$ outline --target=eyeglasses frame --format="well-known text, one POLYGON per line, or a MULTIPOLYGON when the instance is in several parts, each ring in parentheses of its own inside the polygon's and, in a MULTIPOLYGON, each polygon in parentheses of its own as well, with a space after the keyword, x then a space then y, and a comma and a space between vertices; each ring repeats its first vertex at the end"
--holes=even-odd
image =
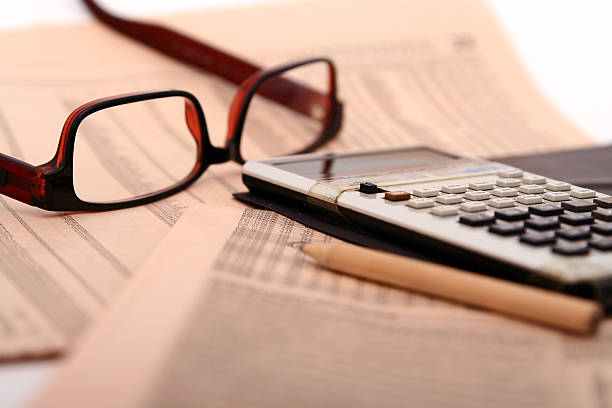
POLYGON ((230 106, 226 144, 223 148, 213 146, 210 140, 202 107, 194 94, 180 90, 165 90, 130 93, 98 99, 85 104, 74 110, 68 117, 63 127, 55 156, 47 163, 36 166, 0 153, 0 193, 37 207, 53 211, 95 211, 119 209, 147 204, 170 196, 186 188, 201 176, 210 165, 232 160, 242 164, 244 160, 240 150, 240 143, 249 105, 253 97, 264 83, 273 84, 272 88, 289 84, 292 91, 289 98, 276 100, 284 106, 290 100, 297 104, 293 108, 304 113, 313 105, 326 101, 328 105, 323 122, 323 130, 315 141, 296 153, 309 152, 324 144, 336 135, 341 126, 343 106, 336 96, 336 70, 331 60, 321 57, 302 60, 266 70, 258 71, 241 84, 230 106), (74 148, 78 127, 85 118, 101 110, 121 105, 166 97, 182 97, 186 99, 186 121, 198 145, 197 162, 188 176, 166 189, 129 199, 105 203, 84 201, 79 198, 74 188, 73 173, 74 148), (323 99, 320 93, 285 80, 280 75, 289 70, 313 63, 326 63, 329 69, 329 92, 323 99), (194 112, 197 119, 197 129, 193 128, 194 112))

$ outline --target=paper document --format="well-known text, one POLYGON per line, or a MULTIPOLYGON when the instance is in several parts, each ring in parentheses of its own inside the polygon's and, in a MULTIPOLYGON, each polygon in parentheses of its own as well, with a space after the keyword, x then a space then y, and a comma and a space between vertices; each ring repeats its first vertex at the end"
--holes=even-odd
MULTIPOLYGON (((522 153, 572 147, 593 143, 565 120, 536 91, 516 61, 486 6, 481 1, 378 1, 375 8, 369 1, 333 0, 261 6, 158 18, 162 23, 267 66, 306 56, 326 55, 337 61, 340 97, 347 105, 342 133, 324 149, 335 150, 424 144, 457 153, 483 156, 522 153)), ((0 358, 59 353, 83 330, 115 296, 188 208, 194 204, 242 206, 231 199, 231 193, 242 188, 239 165, 214 166, 187 191, 148 206, 106 213, 54 214, 35 209, 6 198, 0 200, 0 358)), ((228 109, 235 87, 218 79, 179 64, 94 22, 64 27, 44 27, 0 34, 3 62, 0 67, 0 152, 37 165, 53 157, 65 117, 77 106, 95 98, 119 93, 161 88, 182 88, 195 94, 203 105, 213 145, 223 145, 228 109)), ((134 155, 114 161, 112 154, 124 154, 92 137, 88 160, 104 161, 119 183, 138 193, 147 182, 139 176, 147 164, 163 169, 164 164, 134 155)), ((118 122, 108 131, 122 132, 137 123, 143 133, 159 117, 152 110, 118 122)), ((262 132, 291 139, 290 127, 281 117, 267 117, 262 132)), ((213 231, 201 230, 196 235, 203 243, 213 239, 213 231)))
POLYGON ((199 407, 279 407, 346 406, 357 407, 454 406, 477 407, 598 407, 609 396, 612 325, 606 323, 594 338, 575 337, 487 312, 472 309, 323 270, 294 246, 299 242, 324 242, 332 239, 273 212, 248 209, 241 212, 200 206, 191 208, 145 266, 143 273, 86 339, 32 407, 199 407), (206 227, 214 227, 220 239, 228 237, 219 252, 211 259, 219 241, 197 251, 191 236, 206 227))

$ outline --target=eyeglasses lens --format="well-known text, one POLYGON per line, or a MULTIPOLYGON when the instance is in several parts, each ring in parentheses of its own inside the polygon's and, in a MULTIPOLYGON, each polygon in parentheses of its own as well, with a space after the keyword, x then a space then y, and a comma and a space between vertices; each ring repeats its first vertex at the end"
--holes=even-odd
POLYGON ((83 201, 103 203, 132 199, 139 196, 160 192, 178 184, 187 177, 196 165, 198 153, 199 122, 194 110, 190 110, 190 102, 182 97, 166 97, 116 106, 99 111, 85 118, 77 130, 73 163, 74 185, 77 196, 83 201))
POLYGON ((330 115, 331 105, 329 97, 330 78, 328 64, 321 62, 316 62, 297 67, 268 79, 261 83, 251 101, 246 114, 241 141, 241 154, 245 160, 258 159, 291 154, 303 151, 319 139, 330 115))

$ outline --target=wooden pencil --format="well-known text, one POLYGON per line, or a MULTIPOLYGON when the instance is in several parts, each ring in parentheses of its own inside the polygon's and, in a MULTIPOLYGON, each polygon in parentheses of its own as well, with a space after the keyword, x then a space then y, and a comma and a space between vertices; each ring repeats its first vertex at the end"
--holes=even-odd
POLYGON ((413 290, 477 306, 582 334, 594 332, 603 316, 602 307, 598 302, 573 296, 477 274, 450 267, 349 244, 307 244, 302 246, 301 250, 328 268, 365 279, 413 290))

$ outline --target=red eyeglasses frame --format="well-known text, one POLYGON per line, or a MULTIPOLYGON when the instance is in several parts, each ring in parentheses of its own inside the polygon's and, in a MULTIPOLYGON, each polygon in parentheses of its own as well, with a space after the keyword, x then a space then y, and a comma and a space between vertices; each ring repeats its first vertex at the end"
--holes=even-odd
POLYGON ((335 70, 332 62, 324 58, 313 58, 258 72, 241 85, 230 107, 229 122, 225 147, 219 148, 211 144, 202 107, 194 95, 186 91, 176 90, 148 91, 101 98, 83 105, 73 111, 64 124, 55 156, 47 163, 35 166, 0 153, 0 193, 28 204, 48 210, 63 211, 94 211, 124 208, 146 204, 169 196, 185 188, 192 183, 212 164, 233 160, 239 163, 244 163, 240 148, 241 136, 250 101, 264 83, 279 91, 286 81, 279 77, 283 72, 308 64, 323 63, 328 65, 330 76, 330 92, 324 95, 306 88, 296 88, 298 92, 287 91, 280 100, 292 101, 296 94, 302 99, 309 95, 307 100, 292 105, 300 108, 316 106, 322 106, 327 114, 322 119, 323 129, 316 140, 296 153, 308 152, 324 144, 336 135, 340 128, 342 119, 342 105, 337 99, 335 93, 335 70), (75 140, 78 126, 88 116, 103 109, 125 104, 165 97, 185 97, 185 118, 188 127, 196 142, 198 151, 196 164, 188 176, 177 183, 165 189, 126 200, 106 203, 98 203, 83 201, 78 197, 74 188, 73 175, 73 160, 75 140))
POLYGON ((220 50, 161 26, 119 18, 105 11, 92 0, 82 0, 98 19, 120 32, 182 62, 215 74, 240 86, 230 108, 226 146, 222 148, 214 147, 210 141, 202 108, 195 96, 186 91, 172 90, 133 93, 102 98, 83 105, 73 111, 66 120, 55 156, 46 163, 36 166, 0 153, 0 193, 25 203, 48 210, 63 211, 89 211, 118 209, 146 204, 169 196, 185 188, 196 180, 210 164, 233 160, 239 163, 244 162, 240 149, 241 135, 250 101, 256 93, 307 116, 312 115, 315 107, 324 108, 323 130, 315 141, 296 153, 309 152, 322 145, 335 136, 341 128, 343 105, 337 98, 336 69, 332 61, 326 58, 311 58, 262 71, 255 65, 220 50), (77 128, 84 118, 100 110, 119 105, 158 98, 179 96, 186 99, 185 115, 188 126, 198 145, 198 160, 190 174, 182 180, 166 189, 131 199, 109 203, 94 203, 80 200, 75 191, 73 181, 73 155, 77 128), (329 90, 327 94, 323 94, 281 77, 282 73, 301 66, 316 63, 327 63, 329 75, 329 90))

